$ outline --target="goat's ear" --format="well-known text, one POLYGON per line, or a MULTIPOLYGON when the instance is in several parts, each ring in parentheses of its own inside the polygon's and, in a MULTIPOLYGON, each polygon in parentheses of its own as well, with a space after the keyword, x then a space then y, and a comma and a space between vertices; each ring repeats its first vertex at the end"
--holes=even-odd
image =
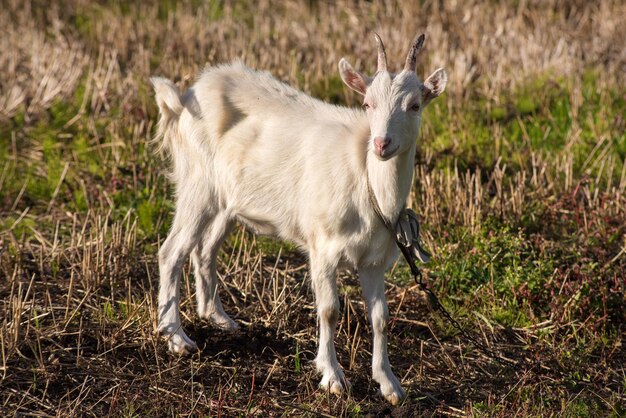
POLYGON ((354 69, 343 57, 338 64, 340 75, 344 83, 349 87, 362 95, 366 94, 367 87, 371 84, 371 78, 366 76, 359 72, 354 69))
POLYGON ((448 79, 447 73, 444 68, 440 68, 435 71, 427 78, 422 87, 422 106, 424 106, 430 102, 433 99, 439 96, 445 89, 448 79))

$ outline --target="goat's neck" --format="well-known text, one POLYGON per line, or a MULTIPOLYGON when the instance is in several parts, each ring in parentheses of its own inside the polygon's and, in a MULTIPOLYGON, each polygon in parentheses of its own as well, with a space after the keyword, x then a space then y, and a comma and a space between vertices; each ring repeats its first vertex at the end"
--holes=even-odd
POLYGON ((367 174, 371 187, 373 193, 384 216, 394 225, 400 212, 404 208, 413 180, 415 146, 411 146, 410 149, 394 157, 387 161, 381 161, 369 152, 366 161, 366 166, 367 174))

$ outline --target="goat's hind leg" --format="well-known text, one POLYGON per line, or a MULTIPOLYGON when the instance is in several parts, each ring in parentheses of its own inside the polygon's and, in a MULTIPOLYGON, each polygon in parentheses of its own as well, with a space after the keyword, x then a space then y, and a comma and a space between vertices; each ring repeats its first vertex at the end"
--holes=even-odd
POLYGON ((206 227, 202 238, 192 252, 192 259, 195 269, 196 294, 198 314, 201 317, 209 320, 218 327, 225 330, 236 330, 240 327, 225 313, 218 293, 217 256, 221 245, 230 232, 232 225, 232 221, 227 210, 217 214, 211 222, 206 227))
POLYGON ((168 339, 168 347, 171 352, 179 354, 189 354, 197 351, 197 346, 184 332, 180 319, 180 277, 183 266, 192 249, 196 246, 206 225, 208 217, 206 213, 201 210, 182 196, 178 198, 177 207, 171 230, 167 238, 163 243, 159 252, 160 283, 159 288, 159 320, 158 331, 168 339))

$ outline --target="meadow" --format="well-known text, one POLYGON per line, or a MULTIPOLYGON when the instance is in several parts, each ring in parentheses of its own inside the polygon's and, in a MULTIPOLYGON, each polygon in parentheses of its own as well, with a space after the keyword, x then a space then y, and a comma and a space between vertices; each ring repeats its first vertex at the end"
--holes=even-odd
POLYGON ((573 417, 626 416, 626 49, 626 3, 617 0, 421 1, 170 1, 4 0, 0 12, 0 267, 0 416, 370 416, 573 417), (450 79, 445 93, 425 109, 415 162, 415 184, 409 204, 420 216, 425 244, 434 257, 422 270, 444 305, 474 337, 510 361, 505 364, 492 360, 430 308, 402 260, 387 275, 390 360, 408 395, 401 405, 393 408, 376 396, 377 385, 370 379, 371 333, 355 273, 339 273, 341 312, 336 339, 338 358, 354 388, 343 398, 321 391, 312 361, 316 350, 316 317, 305 256, 288 243, 254 236, 239 226, 223 247, 219 262, 222 302, 242 329, 233 335, 217 330, 196 317, 192 270, 186 266, 182 282, 182 324, 201 349, 193 357, 175 357, 156 333, 157 253, 173 216, 173 199, 167 164, 151 142, 158 114, 149 76, 167 76, 184 90, 205 66, 238 59, 328 102, 359 107, 359 98, 342 85, 336 65, 345 56, 358 69, 373 74, 377 61, 372 29, 384 39, 391 70, 400 70, 415 34, 426 33, 425 48, 418 61, 418 76, 445 66, 450 79))

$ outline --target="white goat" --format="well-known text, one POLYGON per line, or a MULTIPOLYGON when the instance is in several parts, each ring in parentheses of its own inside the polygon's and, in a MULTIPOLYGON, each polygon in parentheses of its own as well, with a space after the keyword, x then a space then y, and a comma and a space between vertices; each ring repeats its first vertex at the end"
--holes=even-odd
POLYGON ((198 348, 182 329, 179 313, 179 276, 189 253, 194 263, 198 314, 224 329, 233 330, 239 327, 224 311, 217 290, 216 259, 219 248, 236 220, 260 234, 270 234, 295 243, 308 253, 319 322, 319 347, 315 365, 322 375, 320 387, 339 394, 348 383, 337 360, 333 340, 339 309, 335 271, 344 265, 357 269, 373 332, 373 379, 379 383, 382 395, 394 405, 404 397, 404 392, 389 363, 386 347, 388 312, 384 291, 384 274, 398 255, 394 238, 375 213, 367 189, 372 191, 384 215, 394 223, 403 208, 412 184, 416 143, 424 107, 443 92, 447 81, 446 70, 438 69, 422 84, 415 73, 416 57, 423 43, 423 34, 416 39, 407 57, 404 70, 397 74, 388 73, 383 42, 375 35, 378 47, 378 70, 372 78, 359 73, 343 58, 339 63, 340 76, 346 85, 364 96, 364 110, 334 106, 315 99, 276 80, 269 73, 252 71, 239 62, 206 69, 191 88, 181 97, 172 82, 161 78, 152 78, 161 115, 157 134, 173 160, 173 179, 176 186, 176 210, 170 233, 160 249, 159 331, 166 336, 172 353, 190 353, 198 348))

